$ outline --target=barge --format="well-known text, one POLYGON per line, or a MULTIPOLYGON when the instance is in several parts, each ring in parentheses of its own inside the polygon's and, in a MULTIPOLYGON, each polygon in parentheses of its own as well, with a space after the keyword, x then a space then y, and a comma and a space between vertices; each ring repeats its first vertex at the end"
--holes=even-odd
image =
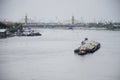
POLYGON ((80 55, 84 55, 88 53, 93 53, 99 49, 100 47, 100 43, 95 41, 90 40, 92 41, 87 41, 87 42, 81 45, 81 46, 74 50, 74 53, 76 53, 80 55))

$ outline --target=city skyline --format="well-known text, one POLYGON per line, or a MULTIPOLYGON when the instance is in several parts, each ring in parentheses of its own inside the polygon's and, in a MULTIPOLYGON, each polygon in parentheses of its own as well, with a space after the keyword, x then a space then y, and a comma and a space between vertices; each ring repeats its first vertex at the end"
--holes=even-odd
POLYGON ((119 1, 117 0, 90 0, 92 1, 84 0, 1 0, 0 3, 0 8, 1 12, 0 16, 0 20, 17 21, 21 19, 26 15, 31 19, 42 22, 55 22, 67 20, 71 19, 71 15, 72 16, 76 17, 74 18, 82 22, 90 22, 103 21, 107 21, 120 22, 120 18, 119 14, 120 10, 119 5, 119 1))

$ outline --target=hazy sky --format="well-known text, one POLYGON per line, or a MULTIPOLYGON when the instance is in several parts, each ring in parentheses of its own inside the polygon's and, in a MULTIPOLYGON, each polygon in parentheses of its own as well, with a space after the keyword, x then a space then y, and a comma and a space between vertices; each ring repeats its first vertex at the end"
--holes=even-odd
POLYGON ((39 21, 41 20, 43 23, 43 21, 48 22, 57 21, 61 21, 71 19, 71 16, 74 15, 76 19, 82 21, 86 22, 101 21, 99 20, 105 21, 103 20, 110 21, 115 21, 120 22, 120 10, 119 3, 120 5, 120 0, 0 0, 0 20, 4 20, 4 19, 13 21, 17 21, 23 18, 24 18, 25 14, 27 14, 29 18, 39 21))

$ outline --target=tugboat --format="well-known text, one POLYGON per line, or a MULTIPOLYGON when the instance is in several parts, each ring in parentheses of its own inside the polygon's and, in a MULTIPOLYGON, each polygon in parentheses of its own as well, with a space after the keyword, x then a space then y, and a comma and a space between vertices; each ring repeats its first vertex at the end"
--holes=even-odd
POLYGON ((85 38, 85 41, 83 41, 80 47, 74 50, 74 53, 76 53, 80 55, 84 55, 88 53, 93 53, 99 49, 100 47, 100 43, 92 40, 90 41, 89 42, 87 38, 85 38))

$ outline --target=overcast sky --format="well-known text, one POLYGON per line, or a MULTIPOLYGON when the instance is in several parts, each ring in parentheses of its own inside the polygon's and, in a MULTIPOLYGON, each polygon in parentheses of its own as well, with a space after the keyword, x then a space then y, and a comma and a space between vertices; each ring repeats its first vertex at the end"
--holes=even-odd
POLYGON ((119 4, 120 6, 120 0, 0 0, 0 20, 4 20, 4 19, 12 21, 17 21, 23 18, 24 18, 25 14, 27 14, 29 18, 33 19, 39 21, 37 20, 44 22, 61 21, 71 19, 71 16, 74 15, 76 19, 82 21, 86 22, 101 21, 114 21, 120 22, 120 9, 119 4))

